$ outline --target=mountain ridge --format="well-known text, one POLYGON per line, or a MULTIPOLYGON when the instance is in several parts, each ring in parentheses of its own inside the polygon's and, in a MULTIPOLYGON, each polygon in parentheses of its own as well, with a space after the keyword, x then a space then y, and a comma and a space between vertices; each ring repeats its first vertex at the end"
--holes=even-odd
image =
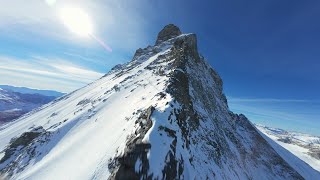
POLYGON ((25 94, 20 92, 16 92, 6 89, 4 89, 0 88, 0 125, 11 121, 36 108, 48 103, 57 98, 54 96, 47 96, 40 94, 25 94))
POLYGON ((221 78, 198 52, 197 45, 197 39, 195 34, 179 34, 179 28, 173 25, 167 25, 159 34, 156 44, 143 49, 138 49, 130 62, 116 67, 100 79, 74 92, 60 98, 38 111, 20 119, 0 130, 0 149, 4 155, 0 161, 0 171, 9 177, 20 179, 166 179, 310 179, 320 177, 320 174, 307 165, 297 161, 305 169, 295 169, 286 162, 259 133, 250 121, 243 115, 234 114, 229 110, 226 97, 223 93, 223 83, 221 78))

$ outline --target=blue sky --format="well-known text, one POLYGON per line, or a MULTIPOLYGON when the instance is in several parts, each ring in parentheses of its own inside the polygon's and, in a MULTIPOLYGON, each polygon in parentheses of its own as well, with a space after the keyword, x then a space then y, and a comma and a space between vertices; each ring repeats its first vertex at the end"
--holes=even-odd
POLYGON ((159 1, 153 0, 128 1, 122 0, 32 0, 26 1, 12 0, 1 3, 0 12, 0 84, 5 84, 43 89, 51 89, 65 92, 69 92, 83 86, 100 77, 115 65, 129 61, 137 48, 154 44, 157 33, 166 24, 173 23, 179 26, 183 32, 193 32, 197 34, 200 51, 223 78, 225 92, 228 97, 231 109, 239 113, 243 112, 254 122, 287 129, 312 133, 320 135, 320 28, 320 1, 282 0, 241 1, 231 0, 198 1, 178 0, 174 1, 164 0, 159 1), (67 5, 79 7, 88 13, 94 24, 94 35, 100 38, 114 50, 110 53, 106 51, 95 41, 89 38, 80 37, 70 32, 63 24, 59 18, 59 9, 67 5))

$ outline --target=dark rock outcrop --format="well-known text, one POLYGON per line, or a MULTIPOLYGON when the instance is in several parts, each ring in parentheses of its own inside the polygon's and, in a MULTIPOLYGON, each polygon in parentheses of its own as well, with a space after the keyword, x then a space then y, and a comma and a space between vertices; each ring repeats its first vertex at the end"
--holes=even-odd
POLYGON ((127 139, 126 148, 123 155, 110 160, 108 165, 109 169, 112 173, 109 179, 114 179, 118 180, 127 179, 137 180, 142 178, 145 179, 152 179, 150 175, 148 175, 149 164, 148 161, 147 154, 150 148, 151 148, 151 144, 142 142, 142 140, 147 132, 152 126, 152 122, 150 118, 155 108, 151 106, 149 108, 142 112, 139 117, 136 121, 138 127, 134 134, 127 139), (137 172, 135 167, 137 162, 138 160, 140 164, 140 168, 137 172))
POLYGON ((156 41, 156 44, 158 44, 162 42, 178 36, 182 34, 179 28, 173 24, 168 24, 170 25, 166 25, 159 33, 156 41))
POLYGON ((18 171, 22 171, 26 166, 27 168, 28 163, 25 165, 18 163, 17 159, 26 161, 27 163, 30 159, 34 158, 39 155, 37 151, 36 152, 37 145, 42 144, 46 142, 46 138, 51 134, 48 132, 40 126, 31 130, 30 132, 26 132, 24 133, 20 136, 11 140, 8 147, 4 150, 4 156, 0 161, 0 169, 1 169, 0 173, 6 174, 9 177, 18 171))
MULTIPOLYGON (((223 93, 223 83, 220 77, 198 52, 197 45, 197 39, 195 34, 189 34, 180 37, 181 31, 173 24, 168 25, 159 33, 155 48, 161 44, 173 44, 169 52, 160 56, 145 68, 151 71, 156 75, 160 76, 167 75, 168 80, 164 95, 159 94, 159 97, 166 97, 165 93, 174 98, 167 110, 169 111, 167 119, 159 119, 159 121, 165 121, 178 128, 174 129, 162 125, 152 129, 153 135, 159 134, 162 137, 167 137, 164 143, 169 144, 168 149, 165 150, 165 162, 158 162, 163 163, 162 178, 167 179, 181 179, 190 178, 183 172, 189 166, 207 168, 207 174, 202 178, 228 179, 233 176, 234 177, 252 179, 258 178, 254 172, 260 168, 269 173, 265 177, 269 178, 276 177, 286 177, 296 179, 303 179, 303 177, 291 167, 273 150, 244 115, 237 115, 230 112, 225 95, 223 93), (166 66, 158 65, 164 62, 169 64, 166 66), (182 151, 187 152, 188 156, 182 155, 182 151), (265 161, 262 157, 268 157, 269 162, 265 161), (254 145, 251 147, 246 143, 254 145), (180 104, 177 106, 172 104, 180 104)), ((147 153, 152 153, 152 143, 141 143, 141 140, 152 127, 148 125, 140 125, 145 128, 139 130, 127 140, 127 145, 123 156, 117 157, 110 164, 114 166, 110 170, 112 174, 111 179, 153 179, 159 177, 149 172, 150 165, 147 157, 147 153), (139 172, 134 168, 137 163, 139 164, 139 172)), ((134 59, 147 56, 152 48, 149 47, 144 49, 137 49, 134 59)), ((146 115, 142 118, 150 122, 151 113, 141 113, 146 115)))

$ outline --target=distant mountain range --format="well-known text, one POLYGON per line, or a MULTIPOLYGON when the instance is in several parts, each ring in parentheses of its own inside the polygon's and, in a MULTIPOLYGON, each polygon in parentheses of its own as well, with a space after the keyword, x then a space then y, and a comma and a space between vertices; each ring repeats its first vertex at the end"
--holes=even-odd
POLYGON ((7 85, 0 85, 0 87, 1 89, 10 91, 25 94, 38 94, 42 95, 47 96, 59 97, 65 94, 66 93, 63 93, 51 90, 43 90, 33 89, 25 87, 18 87, 7 85))
POLYGON ((64 94, 59 92, 46 90, 39 90, 31 89, 24 87, 16 87, 4 85, 0 85, 0 125, 9 122, 38 107, 48 103, 60 96, 64 94))
POLYGON ((270 139, 274 141, 275 142, 270 141, 270 142, 274 147, 276 150, 278 145, 282 146, 284 148, 308 164, 315 169, 320 172, 320 137, 302 133, 294 132, 287 131, 282 129, 269 127, 261 125, 256 125, 256 126, 263 134, 267 136, 266 139, 270 138, 270 139), (277 144, 273 143, 276 142, 277 144))

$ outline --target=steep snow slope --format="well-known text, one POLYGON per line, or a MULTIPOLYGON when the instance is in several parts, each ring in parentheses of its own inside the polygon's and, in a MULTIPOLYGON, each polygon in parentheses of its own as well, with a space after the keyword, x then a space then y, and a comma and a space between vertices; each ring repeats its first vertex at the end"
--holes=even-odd
MULTIPOLYGON (((315 179, 320 177, 319 173, 314 170, 309 166, 298 172, 289 165, 269 144, 243 115, 236 115, 229 111, 226 99, 222 91, 222 80, 217 74, 198 53, 195 34, 181 34, 180 30, 173 25, 168 25, 159 33, 156 45, 137 50, 133 60, 126 64, 117 66, 110 72, 100 79, 83 88, 62 97, 26 115, 15 122, 4 126, 0 131, 0 158, 0 171, 13 179, 162 179, 304 179, 315 179)), ((297 165, 304 162, 296 161, 297 165)))
POLYGON ((269 138, 271 139, 281 146, 286 149, 305 162, 315 169, 320 172, 320 137, 310 135, 301 133, 293 132, 286 131, 278 128, 273 128, 260 125, 256 125, 257 128, 269 138))
POLYGON ((27 152, 30 147, 21 150, 17 156, 12 155, 10 158, 18 158, 22 161, 26 160, 27 164, 9 166, 10 159, 0 165, 0 169, 4 168, 13 170, 18 169, 25 170, 17 176, 23 179, 27 178, 32 179, 66 179, 70 178, 75 179, 90 179, 101 166, 106 172, 108 169, 105 163, 116 153, 117 149, 125 146, 126 137, 134 131, 136 125, 134 123, 141 111, 153 105, 155 108, 157 103, 160 109, 163 105, 162 102, 157 100, 157 93, 164 89, 165 81, 169 77, 161 76, 163 77, 152 76, 152 71, 143 71, 145 67, 155 60, 159 55, 164 54, 169 47, 164 45, 163 50, 159 48, 160 52, 150 55, 149 59, 141 64, 137 65, 134 69, 129 69, 135 62, 127 65, 128 69, 123 72, 113 73, 93 83, 82 89, 61 98, 54 102, 47 105, 40 111, 30 113, 16 122, 5 126, 0 132, 1 139, 0 144, 1 149, 4 149, 13 137, 18 137, 24 132, 29 132, 36 128, 41 127, 45 133, 32 142, 36 153, 31 155, 27 152), (39 142, 41 138, 45 138, 46 142, 39 142), (83 167, 78 165, 83 163, 83 167))

